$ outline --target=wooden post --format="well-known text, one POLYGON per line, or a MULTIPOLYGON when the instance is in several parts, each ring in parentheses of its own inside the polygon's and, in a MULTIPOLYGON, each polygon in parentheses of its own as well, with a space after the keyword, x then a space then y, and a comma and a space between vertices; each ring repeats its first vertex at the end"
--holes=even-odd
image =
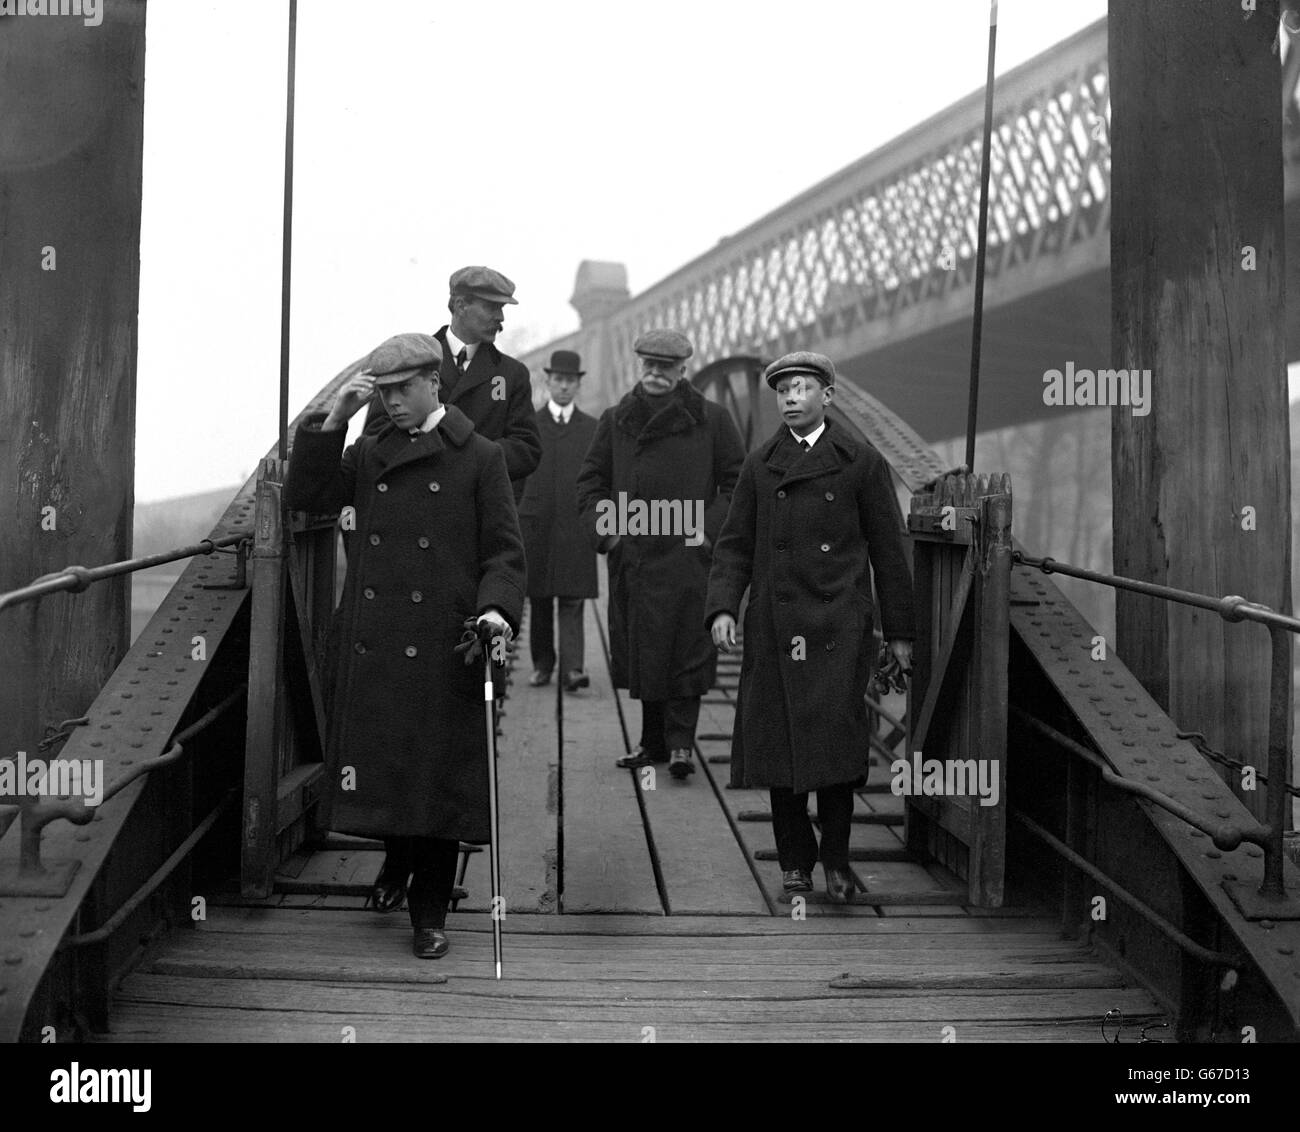
MULTIPOLYGON (((129 557, 131 549, 140 218, 141 214, 145 4, 100 4, 97 27, 76 15, 0 16, 0 485, 0 590, 12 589, 71 564, 94 565, 129 557)), ((60 594, 0 615, 0 758, 24 749, 33 758, 44 725, 83 714, 126 650, 129 626, 129 579, 121 578, 93 585, 80 595, 60 594)))
MULTIPOLYGON (((1283 308, 1284 247, 1279 54, 1273 48, 1280 20, 1277 0, 1244 5, 1213 0, 1110 0, 1109 42, 1112 119, 1112 367, 1150 372, 1150 413, 1139 416, 1123 406, 1112 411, 1114 570, 1120 574, 1214 595, 1238 594, 1290 613, 1290 464, 1283 308)), ((1263 768, 1267 752, 1270 645, 1267 632, 1196 610, 1121 592, 1117 596, 1118 649, 1127 664, 1180 727, 1202 731, 1214 747, 1263 768)), ((1262 789, 1241 795, 1259 817, 1264 815, 1262 789)))

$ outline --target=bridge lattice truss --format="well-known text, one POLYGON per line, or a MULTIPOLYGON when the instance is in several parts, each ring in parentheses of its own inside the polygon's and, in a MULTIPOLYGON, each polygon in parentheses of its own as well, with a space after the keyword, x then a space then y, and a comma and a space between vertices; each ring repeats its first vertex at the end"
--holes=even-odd
MULTIPOLYGON (((972 286, 976 253, 982 135, 982 94, 975 94, 780 209, 633 300, 609 319, 612 372, 629 377, 634 371, 631 344, 642 330, 669 324, 685 331, 696 345, 696 365, 739 354, 767 355, 809 347, 862 321, 887 318, 904 308, 972 286)), ((991 281, 1016 267, 1105 233, 1109 227, 1110 109, 1105 20, 1000 80, 992 137, 987 276, 991 281)))

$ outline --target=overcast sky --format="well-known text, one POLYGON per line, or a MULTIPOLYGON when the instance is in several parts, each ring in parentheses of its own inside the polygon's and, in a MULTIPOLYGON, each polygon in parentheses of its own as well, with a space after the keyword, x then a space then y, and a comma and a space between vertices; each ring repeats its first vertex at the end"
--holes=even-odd
MULTIPOLYGON (((435 329, 444 322, 448 274, 467 263, 488 263, 515 279, 520 306, 508 308, 502 348, 518 353, 578 326, 568 298, 583 258, 623 261, 634 294, 792 196, 984 85, 988 0, 652 0, 499 0, 490 4, 397 0, 300 0, 298 22, 291 391, 292 412, 339 370, 393 332, 435 329)), ((153 0, 148 9, 136 488, 141 502, 241 483, 275 440, 277 427, 287 0, 234 7, 211 0, 153 0)), ((1000 0, 997 71, 1003 73, 1106 14, 1106 0, 1000 0)))

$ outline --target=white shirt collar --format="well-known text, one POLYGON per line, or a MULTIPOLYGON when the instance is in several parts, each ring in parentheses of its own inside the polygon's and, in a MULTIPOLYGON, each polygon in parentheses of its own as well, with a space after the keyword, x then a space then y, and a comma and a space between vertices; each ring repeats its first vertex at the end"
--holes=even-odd
POLYGON ((456 337, 449 324, 445 334, 451 353, 451 360, 455 360, 462 348, 466 350, 466 367, 472 361, 480 344, 466 344, 456 337))
POLYGON ((446 413, 446 406, 441 405, 427 416, 422 424, 418 426, 418 430, 407 430, 412 432, 416 431, 427 433, 434 429, 446 413))
POLYGON ((548 399, 548 408, 552 416, 558 423, 561 419, 567 424, 571 418, 575 403, 571 401, 567 406, 561 406, 554 401, 554 399, 548 399))
POLYGON ((807 435, 801 438, 795 433, 793 429, 790 430, 796 441, 806 441, 810 448, 814 446, 826 427, 825 420, 822 425, 807 435))

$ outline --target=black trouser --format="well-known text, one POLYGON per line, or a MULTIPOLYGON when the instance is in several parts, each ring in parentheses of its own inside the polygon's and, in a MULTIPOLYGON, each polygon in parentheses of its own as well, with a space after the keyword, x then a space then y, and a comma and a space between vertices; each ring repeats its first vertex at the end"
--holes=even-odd
POLYGON ((550 674, 555 668, 554 628, 553 603, 558 601, 560 644, 559 661, 562 673, 584 670, 584 632, 583 623, 585 599, 563 597, 555 598, 530 598, 529 644, 533 665, 536 670, 550 674))
POLYGON ((408 910, 413 928, 443 928, 454 885, 460 841, 425 837, 384 838, 387 854, 382 874, 386 880, 402 876, 411 876, 408 892, 408 910))
MULTIPOLYGON (((780 866, 783 871, 798 869, 811 872, 819 856, 818 845, 807 810, 809 793, 796 794, 789 788, 773 787, 769 791, 773 820, 773 829, 780 866)), ((825 866, 844 868, 849 867, 849 844, 854 796, 852 783, 844 783, 817 790, 818 816, 822 832, 820 859, 825 866)))
POLYGON ((646 752, 666 755, 673 750, 682 749, 692 750, 700 708, 700 696, 655 701, 651 700, 642 700, 642 723, 641 746, 646 752))

